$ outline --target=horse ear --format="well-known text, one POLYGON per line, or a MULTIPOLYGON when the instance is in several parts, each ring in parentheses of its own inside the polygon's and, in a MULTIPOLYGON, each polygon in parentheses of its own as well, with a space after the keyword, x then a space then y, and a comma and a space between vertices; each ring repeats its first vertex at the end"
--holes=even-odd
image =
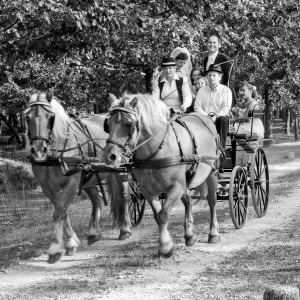
POLYGON ((111 103, 113 103, 117 101, 118 100, 116 96, 110 93, 109 94, 109 99, 111 103))
POLYGON ((52 101, 53 95, 52 91, 50 90, 49 89, 46 93, 46 98, 49 103, 52 101))
POLYGON ((132 108, 135 108, 137 106, 138 102, 138 98, 136 96, 130 103, 130 106, 131 104, 132 108))

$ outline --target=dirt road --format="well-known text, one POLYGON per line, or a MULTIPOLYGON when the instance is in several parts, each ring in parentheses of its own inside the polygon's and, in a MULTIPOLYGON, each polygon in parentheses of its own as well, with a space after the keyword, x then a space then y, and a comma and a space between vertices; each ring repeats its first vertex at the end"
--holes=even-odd
MULTIPOLYGON (((183 236, 183 214, 182 205, 178 204, 173 211, 171 232, 177 245, 176 254, 171 259, 161 259, 157 257, 157 227, 152 217, 152 213, 148 209, 141 224, 135 229, 131 238, 122 242, 115 240, 117 233, 117 229, 109 229, 104 233, 103 240, 89 248, 84 241, 79 253, 72 257, 65 256, 63 260, 54 265, 48 265, 46 255, 27 261, 23 261, 0 274, 0 299, 145 299, 262 299, 261 291, 254 292, 244 286, 245 291, 241 294, 232 291, 232 287, 240 283, 238 278, 229 278, 228 274, 215 283, 212 274, 222 274, 225 268, 234 270, 235 266, 230 266, 230 261, 237 258, 242 253, 246 253, 281 242, 275 231, 294 223, 300 211, 299 193, 300 189, 299 184, 295 183, 289 195, 278 193, 282 184, 289 184, 282 181, 279 177, 300 169, 300 158, 287 163, 270 167, 271 183, 271 193, 269 208, 266 216, 260 219, 256 218, 252 205, 249 209, 249 216, 245 226, 239 230, 234 229, 227 207, 228 203, 218 203, 218 215, 220 224, 221 244, 207 244, 208 220, 208 208, 205 202, 201 202, 194 206, 196 228, 199 238, 197 243, 191 248, 185 247, 183 236), (243 294, 243 298, 237 296, 243 294)), ((249 271, 248 265, 242 267, 249 271)))

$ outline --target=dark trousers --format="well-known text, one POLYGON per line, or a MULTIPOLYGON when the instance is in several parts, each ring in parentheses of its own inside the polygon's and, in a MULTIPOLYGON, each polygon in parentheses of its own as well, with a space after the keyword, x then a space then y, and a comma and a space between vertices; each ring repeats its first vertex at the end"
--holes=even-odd
POLYGON ((226 116, 218 116, 215 123, 217 131, 220 137, 221 147, 222 145, 223 150, 225 150, 226 143, 226 139, 228 134, 229 126, 229 118, 226 116))

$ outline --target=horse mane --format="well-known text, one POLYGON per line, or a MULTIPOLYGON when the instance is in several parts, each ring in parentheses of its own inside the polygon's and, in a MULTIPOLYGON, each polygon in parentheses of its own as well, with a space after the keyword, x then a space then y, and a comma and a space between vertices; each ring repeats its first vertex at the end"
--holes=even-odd
POLYGON ((137 94, 125 94, 123 99, 131 101, 135 98, 139 99, 136 108, 137 112, 143 129, 147 131, 150 134, 154 134, 161 129, 162 126, 168 124, 169 114, 169 110, 165 103, 159 99, 150 94, 137 94))

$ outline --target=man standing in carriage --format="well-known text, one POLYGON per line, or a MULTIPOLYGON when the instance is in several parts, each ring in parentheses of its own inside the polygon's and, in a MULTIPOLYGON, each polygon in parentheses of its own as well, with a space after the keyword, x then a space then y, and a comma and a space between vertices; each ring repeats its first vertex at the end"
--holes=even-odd
POLYGON ((206 45, 208 52, 208 56, 204 58, 203 62, 203 66, 204 74, 205 75, 209 68, 211 64, 219 65, 223 74, 221 81, 221 83, 230 88, 232 93, 232 104, 234 107, 237 102, 237 96, 235 90, 235 74, 233 65, 234 61, 230 59, 227 55, 224 54, 219 51, 220 47, 221 47, 220 36, 215 34, 209 36, 206 45))
POLYGON ((195 112, 199 112, 211 118, 214 123, 215 123, 217 131, 220 136, 221 145, 224 151, 226 144, 226 139, 228 134, 229 126, 229 114, 232 103, 232 93, 230 89, 221 83, 223 73, 219 65, 210 65, 206 73, 208 81, 208 85, 200 89, 196 97, 194 108, 195 112))

